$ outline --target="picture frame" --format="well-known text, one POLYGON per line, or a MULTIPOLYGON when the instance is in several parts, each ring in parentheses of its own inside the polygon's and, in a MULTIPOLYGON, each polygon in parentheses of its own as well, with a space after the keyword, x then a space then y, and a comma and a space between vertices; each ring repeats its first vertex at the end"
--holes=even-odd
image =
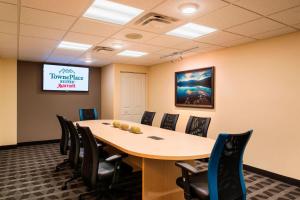
POLYGON ((191 70, 175 72, 175 106, 178 107, 206 108, 210 109, 214 109, 214 95, 215 90, 214 86, 215 78, 215 66, 210 66, 212 67, 200 68, 191 70))

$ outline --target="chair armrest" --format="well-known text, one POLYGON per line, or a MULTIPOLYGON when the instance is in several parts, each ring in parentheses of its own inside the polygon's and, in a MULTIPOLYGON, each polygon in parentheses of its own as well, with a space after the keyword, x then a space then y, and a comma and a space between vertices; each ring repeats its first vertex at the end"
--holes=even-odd
POLYGON ((183 170, 185 170, 193 174, 197 174, 201 171, 197 169, 191 165, 185 162, 179 161, 174 164, 179 167, 183 170))
POLYGON ((113 162, 119 160, 120 160, 124 157, 120 156, 122 155, 117 154, 113 155, 105 159, 106 162, 113 162))

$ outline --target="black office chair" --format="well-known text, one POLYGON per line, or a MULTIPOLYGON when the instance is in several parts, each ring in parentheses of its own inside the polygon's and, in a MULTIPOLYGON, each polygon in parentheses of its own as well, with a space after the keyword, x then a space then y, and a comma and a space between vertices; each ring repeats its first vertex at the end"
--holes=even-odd
POLYGON ((175 131, 177 122, 179 117, 179 114, 171 114, 165 113, 162 119, 160 127, 161 128, 175 131))
POLYGON ((205 200, 246 200, 246 190, 243 173, 243 153, 250 137, 253 131, 251 130, 242 134, 220 134, 214 146, 209 160, 208 171, 201 171, 184 162, 176 162, 176 165, 182 169, 182 177, 179 177, 176 181, 178 186, 184 189, 184 196, 186 200, 196 199, 205 200))
POLYGON ((120 170, 121 163, 122 159, 125 155, 114 155, 109 157, 104 160, 100 159, 99 158, 98 150, 96 141, 91 131, 88 127, 81 127, 78 125, 77 127, 79 132, 82 136, 84 151, 83 161, 82 162, 81 175, 84 182, 88 187, 90 191, 86 193, 80 194, 79 199, 83 199, 83 197, 89 195, 96 194, 99 192, 103 192, 99 195, 107 195, 111 198, 111 193, 108 193, 109 190, 113 190, 118 182, 120 170), (103 183, 102 187, 100 187, 99 183, 103 183))
POLYGON ((79 109, 79 113, 80 121, 89 120, 94 120, 98 119, 98 113, 96 109, 97 108, 93 108, 89 109, 79 109))
POLYGON ((211 118, 207 118, 201 117, 190 116, 190 117, 187 124, 185 133, 186 132, 188 134, 195 135, 203 137, 207 137, 207 132, 210 124, 211 118))
POLYGON ((84 150, 81 144, 81 142, 79 134, 77 131, 77 130, 72 121, 65 120, 65 122, 69 131, 70 135, 70 139, 71 143, 69 153, 69 162, 71 166, 74 170, 73 175, 71 178, 66 181, 62 187, 63 190, 67 189, 68 183, 69 183, 76 179, 80 177, 80 168, 82 161, 84 153, 84 150))
MULTIPOLYGON (((63 117, 59 115, 56 115, 60 125, 61 129, 60 149, 60 153, 63 155, 67 155, 68 151, 69 141, 69 132, 66 125, 65 121, 63 117)), ((56 171, 63 169, 63 167, 69 164, 69 159, 64 159, 64 161, 56 166, 56 171)))
POLYGON ((141 120, 141 124, 152 126, 153 120, 156 113, 154 112, 145 111, 143 115, 141 120))

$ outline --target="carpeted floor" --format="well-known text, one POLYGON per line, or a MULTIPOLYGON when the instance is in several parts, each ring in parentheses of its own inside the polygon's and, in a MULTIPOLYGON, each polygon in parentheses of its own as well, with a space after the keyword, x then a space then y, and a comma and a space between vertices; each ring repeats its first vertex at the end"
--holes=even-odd
MULTIPOLYGON (((59 154, 59 144, 45 144, 43 145, 36 145, 19 147, 15 149, 5 150, 0 150, 0 200, 5 200, 28 199, 32 200, 53 199, 57 199, 68 200, 77 199, 79 194, 85 192, 86 188, 80 179, 73 182, 70 186, 68 190, 62 191, 61 187, 65 180, 71 176, 72 172, 70 169, 66 169, 59 172, 54 172, 55 166, 62 161, 65 157, 59 154)), ((271 179, 260 175, 245 171, 245 178, 248 192, 247 199, 254 200, 272 199, 281 200, 300 200, 300 188, 271 179)), ((133 199, 141 199, 141 173, 136 173, 131 176, 124 179, 122 183, 123 188, 128 188, 133 195, 133 199)), ((199 168, 206 169, 205 165, 199 163, 199 168)), ((92 197, 88 199, 96 199, 92 197)))

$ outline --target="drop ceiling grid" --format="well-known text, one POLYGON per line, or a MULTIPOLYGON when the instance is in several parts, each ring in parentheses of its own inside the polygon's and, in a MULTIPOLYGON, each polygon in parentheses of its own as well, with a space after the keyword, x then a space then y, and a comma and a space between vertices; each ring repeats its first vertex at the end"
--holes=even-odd
MULTIPOLYGON (((239 5, 238 6, 238 2, 244 0, 230 0, 232 1, 224 0, 220 0, 229 4, 214 10, 201 16, 200 18, 204 16, 208 16, 211 14, 229 6, 235 6, 245 10, 245 11, 254 13, 258 15, 262 18, 266 18, 273 21, 277 22, 277 21, 269 16, 266 16, 256 12, 257 11, 250 10, 239 5)), ((79 20, 83 18, 82 16, 87 8, 90 6, 91 2, 86 6, 86 9, 82 9, 81 15, 78 15, 74 21, 64 33, 61 39, 58 39, 58 41, 64 40, 68 34, 74 32, 72 29, 79 20)), ((243 36, 245 40, 255 39, 259 39, 261 38, 256 38, 252 36, 248 36, 235 32, 228 29, 235 27, 257 20, 258 19, 253 19, 253 20, 238 24, 231 27, 219 30, 240 36, 243 36)), ((98 42, 97 44, 100 44, 105 41, 110 39, 114 39, 113 36, 129 28, 133 30, 135 29, 140 30, 140 29, 129 26, 130 23, 121 27, 117 32, 103 38, 103 40, 98 42)), ((159 44, 152 45, 154 44, 149 43, 153 38, 147 41, 139 42, 134 42, 128 41, 131 43, 136 43, 144 45, 149 46, 149 48, 154 47, 161 48, 157 51, 163 51, 164 48, 170 48, 176 49, 175 45, 171 47, 165 47, 159 44)), ((21 18, 20 13, 21 7, 29 7, 21 5, 21 0, 18 0, 17 4, 18 6, 18 35, 18 52, 19 54, 20 31, 21 18)), ((168 1, 169 0, 157 0, 158 4, 156 4, 148 10, 146 8, 146 11, 156 10, 155 9, 168 1)), ((68 63, 72 63, 78 60, 78 61, 89 51, 85 51, 77 57, 75 57, 68 63)), ((295 30, 299 30, 299 23, 293 26, 280 22, 279 23, 287 27, 289 27, 295 30)), ((145 30, 141 30, 141 31, 156 35, 154 38, 158 38, 166 35, 164 34, 153 33, 152 31, 145 30)), ((278 28, 278 32, 291 32, 291 30, 280 30, 285 27, 278 28)), ((56 48, 53 48, 51 52, 48 56, 47 59, 51 57, 56 48)), ((117 3, 122 1, 129 2, 132 0, 115 0, 117 3)), ((46 11, 48 12, 54 13, 62 15, 61 12, 50 11, 46 11)), ((279 13, 293 8, 286 8, 288 9, 281 10, 275 13, 279 13)), ((187 21, 191 21, 191 18, 186 20, 182 20, 182 23, 186 23, 187 21)), ((264 34, 268 35, 268 33, 276 30, 268 30, 264 34)), ((30 7, 32 9, 42 11, 46 10, 35 8, 30 7)), ((74 15, 64 14, 62 14, 66 16, 70 16, 74 17, 74 15)), ((88 34, 84 33, 87 37, 91 36, 93 34, 88 34)), ((211 44, 204 41, 200 43, 207 44, 211 44)), ((194 40, 196 43, 200 41, 194 40)), ((0 0, 0 3, 4 2, 0 0)), ((263 35, 264 33, 258 33, 263 35)), ((137 18, 141 16, 140 14, 137 18)), ((55 29, 54 27, 50 29, 55 29)), ((125 40, 123 38, 121 41, 125 40)), ((180 38, 177 39, 180 40, 180 38)), ((163 14, 165 13, 160 13, 163 14)))

